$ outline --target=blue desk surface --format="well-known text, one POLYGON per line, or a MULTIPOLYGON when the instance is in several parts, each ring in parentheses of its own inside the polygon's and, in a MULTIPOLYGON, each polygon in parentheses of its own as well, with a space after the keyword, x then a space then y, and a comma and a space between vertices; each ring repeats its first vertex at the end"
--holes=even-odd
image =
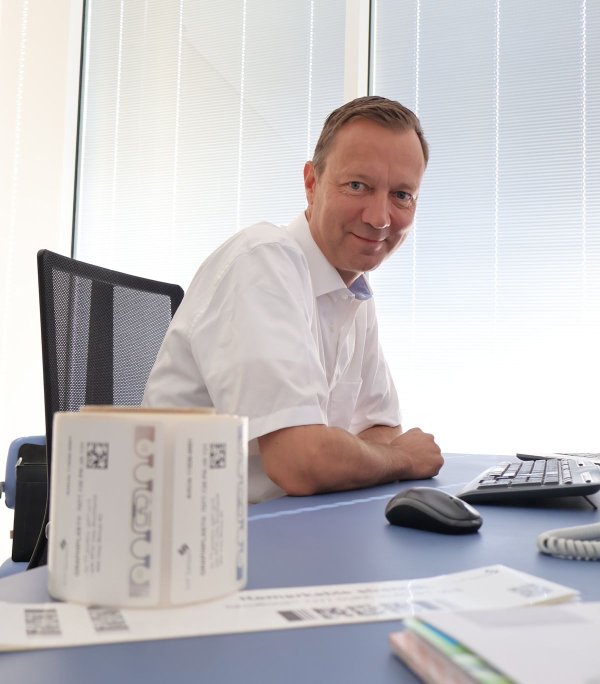
MULTIPOLYGON (((430 576, 499 563, 580 589, 583 600, 600 600, 598 567, 596 563, 561 560, 540 555, 536 548, 536 535, 548 529, 598 522, 600 515, 582 499, 557 500, 537 507, 478 506, 485 520, 479 534, 455 537, 389 526, 384 517, 385 504, 399 489, 416 484, 441 487, 453 494, 490 464, 502 458, 492 456, 446 455, 446 464, 437 479, 416 483, 401 483, 357 491, 303 498, 285 498, 251 507, 249 515, 249 588, 260 588, 403 579, 430 576)), ((390 682, 417 682, 416 678, 390 653, 387 642, 388 633, 399 627, 398 621, 368 624, 275 631, 240 635, 195 638, 7 654, 0 655, 0 669, 3 681, 24 683, 41 681, 61 683, 138 681, 159 684, 191 681, 229 684, 233 682, 390 682)), ((45 567, 0 580, 0 601, 47 601, 45 567)))

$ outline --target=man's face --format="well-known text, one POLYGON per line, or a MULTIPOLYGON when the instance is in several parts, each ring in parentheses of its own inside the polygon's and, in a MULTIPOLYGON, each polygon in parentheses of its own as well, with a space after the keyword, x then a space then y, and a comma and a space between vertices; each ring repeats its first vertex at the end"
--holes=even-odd
POLYGON ((391 130, 369 120, 357 118, 344 125, 336 134, 325 159, 325 168, 317 176, 311 161, 305 165, 304 176, 308 206, 306 214, 313 238, 329 262, 337 269, 345 283, 349 285, 362 273, 376 268, 403 242, 414 219, 415 205, 408 207, 400 205, 408 193, 416 198, 425 168, 424 155, 416 132, 391 130))

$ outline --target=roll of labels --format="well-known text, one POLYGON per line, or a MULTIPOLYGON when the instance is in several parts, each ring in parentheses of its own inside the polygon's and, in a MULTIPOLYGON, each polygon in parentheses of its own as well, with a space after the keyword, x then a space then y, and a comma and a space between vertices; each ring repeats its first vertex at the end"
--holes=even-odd
POLYGON ((218 598, 245 587, 247 575, 247 418, 218 414, 206 409, 180 410, 107 407, 85 407, 79 412, 55 414, 51 484, 48 571, 49 593, 59 600, 105 606, 132 607, 170 607, 218 598))

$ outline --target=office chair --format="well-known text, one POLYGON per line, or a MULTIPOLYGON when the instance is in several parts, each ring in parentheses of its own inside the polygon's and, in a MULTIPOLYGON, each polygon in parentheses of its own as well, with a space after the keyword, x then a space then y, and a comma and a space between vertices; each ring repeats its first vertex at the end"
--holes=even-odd
POLYGON ((28 568, 46 563, 46 525, 49 518, 49 486, 51 473, 53 416, 58 411, 77 411, 83 405, 100 404, 136 406, 141 404, 146 382, 170 322, 183 297, 183 289, 176 285, 133 276, 86 263, 41 249, 37 256, 42 343, 45 413, 48 490, 44 521, 28 568))
POLYGON ((14 516, 12 533, 13 539, 11 558, 0 563, 0 577, 17 573, 25 569, 34 547, 38 530, 43 519, 46 501, 45 446, 45 434, 16 438, 9 444, 5 472, 5 480, 0 483, 0 499, 4 493, 4 502, 7 508, 18 511, 14 516), (36 450, 43 464, 31 463, 31 458, 24 459, 23 449, 31 453, 32 448, 36 450), (21 474, 17 476, 20 468, 21 474))

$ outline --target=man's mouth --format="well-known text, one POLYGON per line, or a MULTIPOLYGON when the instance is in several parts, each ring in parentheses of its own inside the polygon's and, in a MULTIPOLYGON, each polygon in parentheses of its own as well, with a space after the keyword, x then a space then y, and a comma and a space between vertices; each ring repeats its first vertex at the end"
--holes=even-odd
POLYGON ((367 238, 362 236, 355 233, 353 233, 354 236, 360 240, 366 243, 376 245, 374 244, 379 244, 384 242, 386 238, 382 237, 378 239, 367 238))

